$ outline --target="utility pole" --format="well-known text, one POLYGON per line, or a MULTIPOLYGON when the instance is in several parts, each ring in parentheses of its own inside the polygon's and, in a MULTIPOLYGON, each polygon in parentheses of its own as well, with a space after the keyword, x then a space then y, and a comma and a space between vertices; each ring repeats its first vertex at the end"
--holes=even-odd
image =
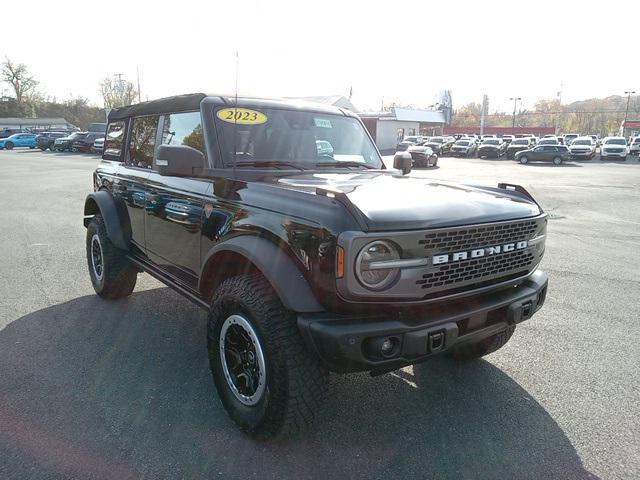
POLYGON ((562 92, 563 86, 561 81, 560 88, 560 89, 557 94, 558 100, 558 105, 557 110, 558 110, 555 117, 555 127, 554 132, 557 136, 559 127, 560 116, 562 101, 562 92))
POLYGON ((627 121, 628 115, 629 105, 630 101, 630 97, 631 95, 637 93, 634 91, 624 91, 625 95, 627 95, 627 100, 625 114, 623 125, 623 135, 624 133, 624 127, 627 121))
POLYGON ((512 120, 512 134, 515 134, 515 125, 516 111, 517 101, 521 100, 521 97, 509 97, 511 98, 509 99, 514 101, 513 115, 512 120))
POLYGON ((138 103, 141 103, 141 96, 140 79, 139 68, 140 67, 136 66, 137 80, 137 89, 138 99, 138 103))
MULTIPOLYGON (((117 86, 118 96, 120 101, 123 101, 123 91, 124 91, 122 78, 123 74, 121 73, 117 73, 113 75, 115 76, 113 77, 117 77, 117 86)), ((120 105, 118 106, 124 106, 124 104, 120 105)))
POLYGON ((484 133, 485 121, 485 117, 487 113, 488 107, 488 97, 485 93, 485 95, 483 95, 483 99, 481 108, 480 127, 480 136, 481 138, 484 133))

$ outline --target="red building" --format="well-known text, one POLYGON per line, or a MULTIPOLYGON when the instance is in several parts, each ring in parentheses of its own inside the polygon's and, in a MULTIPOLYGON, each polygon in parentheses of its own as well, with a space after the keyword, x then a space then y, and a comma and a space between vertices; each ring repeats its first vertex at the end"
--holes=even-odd
MULTIPOLYGON (((553 135, 555 132, 555 127, 497 127, 485 126, 483 134, 490 134, 499 135, 508 134, 512 135, 525 134, 532 134, 539 137, 549 134, 553 135)), ((463 127, 445 126, 443 134, 445 135, 458 134, 473 134, 480 135, 480 126, 463 127)))

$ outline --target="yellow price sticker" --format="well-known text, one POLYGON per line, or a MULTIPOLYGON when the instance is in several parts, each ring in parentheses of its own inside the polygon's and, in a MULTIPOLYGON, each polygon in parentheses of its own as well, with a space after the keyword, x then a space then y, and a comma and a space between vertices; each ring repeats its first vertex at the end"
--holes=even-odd
POLYGON ((245 125, 253 125, 265 123, 267 120, 267 116, 261 112, 244 108, 225 108, 217 111, 217 117, 222 120, 229 123, 235 123, 245 125))

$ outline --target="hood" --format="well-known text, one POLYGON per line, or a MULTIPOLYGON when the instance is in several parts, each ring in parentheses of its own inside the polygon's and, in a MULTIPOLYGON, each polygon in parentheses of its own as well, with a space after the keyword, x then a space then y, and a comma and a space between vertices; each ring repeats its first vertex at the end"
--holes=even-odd
POLYGON ((481 148, 486 148, 499 149, 500 147, 499 145, 487 144, 482 144, 478 147, 481 148))
POLYGON ((453 184, 432 179, 401 176, 385 171, 370 172, 319 173, 273 178, 263 181, 282 188, 291 189, 319 195, 328 192, 332 194, 358 218, 363 229, 370 231, 420 229, 482 223, 532 217, 542 213, 541 209, 531 200, 516 192, 483 187, 453 184))
POLYGON ((510 149, 522 149, 520 150, 528 149, 531 147, 527 145, 515 144, 509 144, 507 148, 510 149))
POLYGON ((443 144, 444 143, 431 142, 427 142, 423 145, 433 148, 440 148, 443 144))

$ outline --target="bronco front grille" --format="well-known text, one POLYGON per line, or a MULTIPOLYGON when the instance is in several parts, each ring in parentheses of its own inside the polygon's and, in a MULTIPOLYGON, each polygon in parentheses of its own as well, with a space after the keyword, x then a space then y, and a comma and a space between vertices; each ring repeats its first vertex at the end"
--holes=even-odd
MULTIPOLYGON (((498 253, 477 258, 468 258, 439 265, 431 263, 419 273, 419 277, 415 279, 415 286, 420 289, 424 296, 443 295, 454 289, 465 289, 503 281, 523 276, 531 272, 540 260, 539 253, 534 248, 528 247, 523 249, 498 253)), ((546 231, 546 219, 539 218, 519 221, 445 229, 424 233, 417 246, 421 250, 429 257, 436 255, 446 255, 483 248, 532 240, 546 231)))
POLYGON ((427 233, 424 239, 418 242, 424 249, 431 250, 437 250, 439 254, 443 254, 463 250, 472 247, 480 247, 492 245, 496 245, 510 241, 526 240, 532 238, 531 235, 535 233, 538 228, 538 221, 533 220, 489 226, 484 227, 480 226, 471 228, 465 228, 455 229, 434 233, 427 233))
POLYGON ((514 273, 521 272, 525 275, 533 265, 535 259, 530 251, 517 251, 492 257, 486 257, 459 262, 453 264, 440 266, 436 271, 423 274, 422 279, 415 282, 424 289, 430 289, 434 287, 449 286, 454 287, 461 282, 481 282, 490 277, 510 276, 514 273))

